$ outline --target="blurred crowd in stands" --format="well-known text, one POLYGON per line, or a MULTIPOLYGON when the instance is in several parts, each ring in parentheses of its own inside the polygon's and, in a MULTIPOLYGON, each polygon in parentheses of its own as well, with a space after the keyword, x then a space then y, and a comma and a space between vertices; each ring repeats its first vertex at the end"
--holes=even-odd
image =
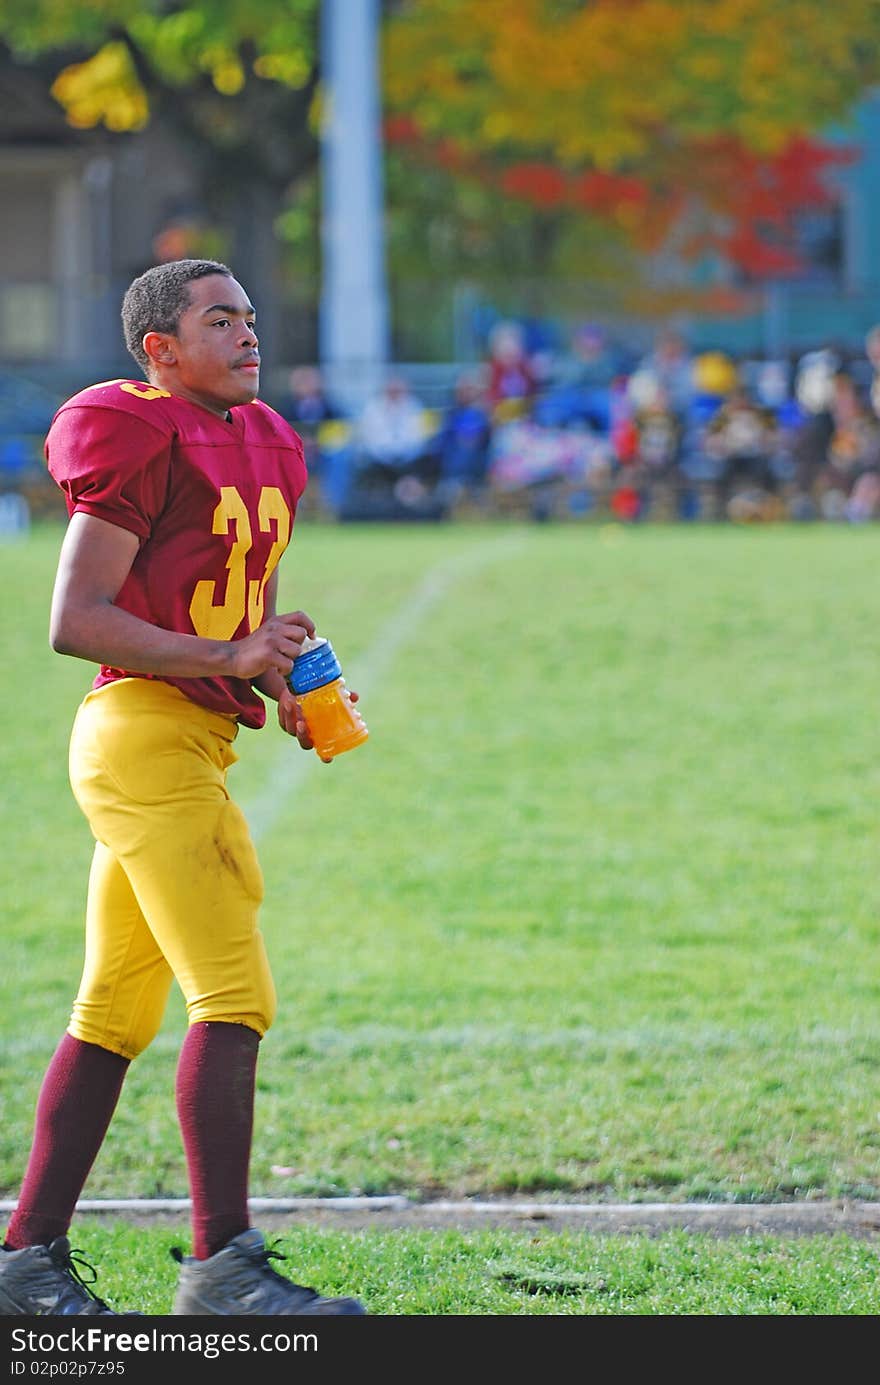
POLYGON ((288 396, 273 402, 303 436, 308 455, 312 502, 338 519, 444 518, 464 513, 516 512, 538 519, 602 515, 623 522, 657 519, 738 521, 825 520, 859 524, 880 519, 880 324, 868 333, 861 354, 820 347, 788 360, 736 360, 719 350, 693 352, 681 332, 660 330, 648 352, 633 358, 596 324, 578 328, 565 354, 530 353, 520 324, 500 321, 490 335, 484 362, 460 372, 446 400, 426 405, 400 370, 390 370, 379 392, 351 417, 327 394, 318 368, 293 369, 288 396))
MULTIPOLYGON (((390 368, 376 394, 355 412, 329 396, 319 368, 303 365, 291 370, 286 393, 268 399, 303 436, 311 476, 303 504, 329 519, 432 519, 509 514, 538 520, 593 517, 631 523, 644 520, 829 521, 858 525, 880 520, 880 323, 870 330, 856 352, 823 345, 787 359, 737 359, 719 350, 693 350, 679 330, 661 329, 641 355, 620 344, 601 325, 585 323, 574 331, 564 350, 530 349, 527 329, 515 321, 498 321, 487 335, 484 360, 450 375, 448 391, 421 398, 405 368, 390 368)), ((48 391, 0 372, 0 535, 23 531, 45 498, 46 481, 41 442, 58 401, 48 391)))

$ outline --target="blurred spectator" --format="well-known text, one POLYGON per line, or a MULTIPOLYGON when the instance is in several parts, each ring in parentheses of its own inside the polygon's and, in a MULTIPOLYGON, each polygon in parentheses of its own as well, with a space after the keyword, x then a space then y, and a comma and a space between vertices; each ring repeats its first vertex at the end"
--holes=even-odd
MULTIPOLYGON (((641 365, 623 383, 629 418, 639 410, 649 407, 663 387, 659 377, 649 366, 641 365)), ((669 395, 665 391, 667 400, 669 395)))
POLYGON ((425 487, 437 483, 439 469, 436 450, 432 445, 436 433, 431 416, 403 378, 396 374, 388 377, 382 390, 367 401, 357 421, 356 432, 358 447, 358 483, 361 490, 381 495, 393 495, 405 502, 410 499, 415 503, 424 493, 425 487))
POLYGON ((503 321, 494 327, 489 339, 487 397, 493 418, 503 421, 526 414, 530 403, 537 391, 538 379, 525 345, 525 336, 521 327, 515 322, 503 321))
POLYGON ((717 462, 716 487, 719 513, 734 518, 776 517, 778 484, 774 461, 779 445, 779 430, 775 413, 752 398, 745 386, 738 385, 706 425, 704 440, 705 451, 717 462))
POLYGON ((635 445, 635 460, 649 472, 655 475, 663 474, 675 466, 682 434, 682 422, 672 408, 666 390, 660 385, 656 390, 633 414, 636 438, 635 445))
POLYGON ((651 398, 656 389, 656 383, 651 376, 642 376, 642 388, 633 388, 638 374, 631 377, 621 376, 614 380, 609 389, 609 438, 615 460, 619 465, 632 461, 636 454, 638 437, 634 421, 634 413, 640 402, 645 403, 651 398))
POLYGON ((443 415, 438 441, 440 464, 440 483, 447 502, 453 504, 462 498, 479 496, 485 487, 489 449, 492 433, 491 420, 482 383, 476 375, 464 374, 456 381, 453 400, 443 415))
MULTIPOLYGON (((801 387, 800 396, 815 408, 795 437, 792 452, 795 468, 795 493, 789 508, 793 517, 801 519, 823 518, 837 520, 846 518, 849 501, 862 475, 872 473, 877 468, 880 445, 880 425, 875 407, 865 397, 848 371, 839 368, 829 372, 827 361, 821 364, 824 376, 814 360, 810 365, 813 373, 801 387)), ((868 481, 859 491, 860 497, 870 496, 872 482, 868 481)))
POLYGON ((638 370, 647 372, 655 378, 664 389, 672 409, 682 417, 686 416, 690 408, 694 392, 693 359, 684 337, 675 329, 665 328, 658 333, 651 351, 639 363, 638 370))
POLYGON ((647 355, 626 354, 597 323, 582 323, 572 333, 567 353, 551 355, 546 373, 539 352, 529 352, 524 323, 504 320, 491 327, 487 360, 461 371, 443 410, 428 410, 396 370, 355 419, 347 419, 326 392, 318 369, 304 365, 290 372, 288 393, 278 408, 303 437, 311 476, 318 476, 326 508, 343 517, 440 518, 462 500, 521 512, 526 505, 534 519, 604 510, 619 519, 664 518, 692 519, 720 512, 734 519, 825 518, 861 523, 880 520, 880 322, 864 336, 865 356, 854 356, 844 369, 842 351, 829 345, 783 358, 737 361, 720 348, 690 352, 680 332, 663 329, 647 355))
POLYGON ((322 500, 334 511, 341 505, 348 487, 352 463, 351 428, 345 418, 345 410, 326 393, 320 369, 306 364, 292 369, 288 381, 288 394, 279 402, 279 411, 294 427, 302 439, 310 481, 316 482, 322 500))
POLYGON ((875 413, 848 372, 842 370, 835 375, 831 406, 833 429, 829 442, 824 466, 817 477, 818 503, 823 517, 831 519, 845 518, 854 487, 864 474, 873 474, 876 469, 880 444, 880 427, 875 413))
POLYGON ((880 466, 865 471, 855 480, 846 505, 846 518, 852 523, 864 523, 880 519, 880 466))
POLYGON ((496 498, 505 495, 526 500, 532 519, 546 519, 560 511, 583 513, 592 508, 597 494, 606 491, 612 459, 610 443, 585 428, 545 426, 529 415, 493 424, 487 477, 496 498))
POLYGON ((14 371, 0 370, 0 536, 19 536, 28 530, 33 512, 38 514, 44 510, 56 514, 58 492, 46 470, 43 454, 43 442, 60 400, 49 390, 14 371))
POLYGON ((32 453, 23 437, 10 436, 6 438, 0 438, 0 492, 13 492, 18 490, 32 464, 32 453))
POLYGON ((569 356, 557 375, 561 383, 585 389, 609 386, 623 368, 621 353, 614 347, 604 329, 597 324, 581 324, 572 334, 569 356))
POLYGON ((684 421, 672 407, 666 389, 659 383, 654 392, 645 398, 641 406, 635 409, 632 420, 635 434, 632 457, 633 479, 637 478, 641 502, 640 511, 651 507, 662 497, 667 504, 675 502, 680 480, 678 469, 684 432, 684 421))
POLYGON ((344 417, 344 411, 330 398, 325 390, 321 373, 317 367, 308 365, 294 368, 289 375, 289 392, 280 404, 279 411, 294 426, 301 437, 315 438, 320 424, 326 421, 344 417))
POLYGON ((573 332, 569 354, 555 362, 548 391, 541 400, 541 418, 549 424, 585 423, 595 431, 607 434, 610 428, 610 387, 623 371, 624 359, 621 352, 612 345, 603 329, 595 324, 583 324, 573 332))
POLYGON ((865 338, 865 352, 873 375, 880 375, 880 323, 870 329, 865 338))
POLYGON ((643 496, 639 488, 629 480, 623 480, 613 487, 609 501, 609 507, 612 514, 616 519, 626 522, 633 522, 642 516, 644 505, 643 496))
POLYGON ((0 542, 13 538, 20 538, 26 535, 30 528, 31 518, 29 505, 24 495, 15 491, 0 492, 0 542))
POLYGON ((834 378, 841 368, 842 362, 836 353, 826 347, 803 354, 797 364, 795 383, 795 394, 801 406, 805 412, 815 415, 827 410, 830 405, 834 387, 834 378))
POLYGON ((775 359, 756 362, 754 389, 756 400, 774 413, 783 435, 789 435, 804 421, 805 413, 793 390, 791 367, 787 361, 775 359))
POLYGON ((757 401, 766 407, 772 409, 778 415, 791 403, 790 376, 789 367, 786 361, 770 359, 758 362, 754 388, 757 401))
POLYGON ((739 374, 734 363, 727 354, 714 350, 700 353, 693 361, 691 398, 688 409, 695 416, 698 423, 706 423, 726 400, 730 397, 740 384, 739 374))
POLYGON ((793 428, 789 448, 792 471, 792 493, 789 500, 789 513, 793 519, 810 521, 818 516, 817 497, 818 480, 826 463, 828 450, 835 425, 831 407, 835 374, 839 368, 837 356, 825 349, 806 353, 797 361, 794 392, 803 420, 793 428))
POLYGON ((289 377, 289 392, 279 403, 279 413, 293 425, 303 441, 307 464, 310 472, 320 471, 322 458, 319 443, 322 426, 331 421, 344 419, 345 413, 326 393, 320 371, 315 366, 299 366, 292 370, 289 377))

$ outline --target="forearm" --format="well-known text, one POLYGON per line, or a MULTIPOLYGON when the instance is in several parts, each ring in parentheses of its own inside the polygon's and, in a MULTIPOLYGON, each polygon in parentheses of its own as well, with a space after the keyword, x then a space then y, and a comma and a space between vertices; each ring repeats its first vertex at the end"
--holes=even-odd
MULTIPOLYGON (((251 680, 254 687, 272 701, 280 702, 282 694, 287 690, 286 680, 277 669, 269 668, 251 680)), ((264 594, 264 618, 272 618, 277 612, 278 569, 275 568, 267 583, 264 594)))
POLYGON ((286 680, 275 670, 271 669, 251 680, 254 687, 271 700, 278 702, 287 687, 286 680))
POLYGON ((230 676, 233 672, 234 646, 232 642, 210 639, 163 629, 143 620, 108 601, 101 601, 81 606, 67 603, 51 617, 50 644, 56 652, 137 673, 176 677, 230 676))

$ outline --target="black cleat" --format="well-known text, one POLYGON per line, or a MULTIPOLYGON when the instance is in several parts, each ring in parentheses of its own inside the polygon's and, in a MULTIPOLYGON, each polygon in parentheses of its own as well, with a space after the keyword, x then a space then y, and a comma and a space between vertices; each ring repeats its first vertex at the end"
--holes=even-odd
POLYGON ((47 1247, 40 1244, 16 1250, 0 1249, 0 1315, 44 1316, 49 1315, 118 1315, 88 1287, 97 1278, 93 1269, 70 1244, 67 1236, 59 1236, 47 1247), (88 1269, 91 1279, 83 1280, 80 1269, 88 1269))
POLYGON ((173 1314, 191 1316, 216 1315, 256 1316, 269 1315, 365 1315, 366 1309, 357 1299, 345 1297, 333 1298, 322 1297, 317 1291, 294 1283, 275 1271, 269 1263, 270 1259, 286 1259, 279 1252, 267 1248, 260 1230, 251 1228, 235 1237, 221 1250, 206 1260, 183 1256, 178 1249, 171 1252, 181 1265, 180 1278, 173 1308, 173 1314))

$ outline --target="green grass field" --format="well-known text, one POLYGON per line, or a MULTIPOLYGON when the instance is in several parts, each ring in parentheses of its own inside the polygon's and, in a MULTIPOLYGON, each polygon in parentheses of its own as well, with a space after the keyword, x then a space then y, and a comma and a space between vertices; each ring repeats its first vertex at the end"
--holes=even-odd
MULTIPOLYGON (((371 731, 368 744, 324 767, 276 728, 240 734, 229 787, 251 818, 266 876, 264 928, 281 1001, 262 1051, 252 1169, 254 1195, 404 1193, 414 1198, 497 1194, 612 1201, 770 1201, 797 1198, 880 1198, 880 776, 879 528, 533 526, 302 526, 282 565, 282 606, 306 608, 333 642, 371 731)), ((399 1313, 878 1313, 876 1250, 841 1239, 739 1244, 683 1237, 622 1239, 293 1232, 321 1284, 368 1282, 376 1311, 399 1313), (529 1290, 496 1268, 513 1261, 528 1284, 546 1272, 557 1290, 529 1290)), ((36 1086, 66 1021, 81 962, 83 901, 92 842, 67 785, 66 738, 93 669, 48 650, 46 619, 61 529, 50 524, 0 548, 3 589, 3 921, 0 1188, 14 1198, 27 1152, 36 1086)), ((160 1038, 134 1065, 87 1197, 187 1196, 171 1091, 185 1014, 175 993, 160 1038)), ((166 1232, 137 1230, 140 1260, 160 1263, 149 1311, 167 1311, 166 1232)), ((134 1233, 88 1221, 88 1251, 134 1233)))

